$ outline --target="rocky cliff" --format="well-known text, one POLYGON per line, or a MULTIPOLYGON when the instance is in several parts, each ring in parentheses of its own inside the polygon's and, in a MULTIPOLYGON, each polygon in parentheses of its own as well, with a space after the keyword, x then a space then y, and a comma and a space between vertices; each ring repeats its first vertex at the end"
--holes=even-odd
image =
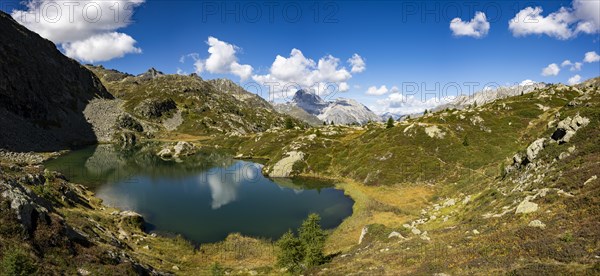
POLYGON ((7 14, 0 11, 0 130, 0 148, 16 151, 45 151, 62 149, 72 146, 94 142, 97 138, 83 115, 83 111, 89 101, 95 98, 112 98, 97 77, 77 62, 63 55, 53 43, 20 25, 7 14))

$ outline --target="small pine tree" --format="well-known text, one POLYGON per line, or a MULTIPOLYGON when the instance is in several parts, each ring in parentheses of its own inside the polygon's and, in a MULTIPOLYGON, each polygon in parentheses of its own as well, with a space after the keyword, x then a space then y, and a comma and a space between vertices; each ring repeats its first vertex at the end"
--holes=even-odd
POLYGON ((425 108, 424 114, 428 114, 428 110, 426 109, 425 108))
POLYGON ((320 265, 325 262, 325 257, 323 253, 325 242, 326 237, 326 233, 321 229, 320 222, 321 219, 319 215, 313 213, 309 215, 307 219, 303 222, 299 230, 299 238, 301 243, 304 250, 304 263, 308 268, 320 265))
POLYGON ((334 121, 332 120, 330 124, 331 125, 335 125, 334 121))
POLYGON ((394 127, 394 119, 391 117, 389 117, 388 121, 387 119, 387 124, 386 128, 389 128, 387 129, 394 127))
POLYGON ((464 147, 465 146, 469 146, 468 138, 465 136, 462 143, 464 147))
POLYGON ((287 117, 285 121, 285 128, 288 129, 293 129, 295 125, 294 124, 293 120, 291 118, 287 117))
POLYGON ((325 120, 323 123, 323 126, 326 126, 327 124, 327 122, 325 120))
POLYGON ((289 230, 275 243, 278 248, 277 257, 277 266, 284 268, 286 268, 291 272, 296 272, 300 270, 302 261, 304 257, 302 245, 299 239, 295 237, 291 230, 289 230))

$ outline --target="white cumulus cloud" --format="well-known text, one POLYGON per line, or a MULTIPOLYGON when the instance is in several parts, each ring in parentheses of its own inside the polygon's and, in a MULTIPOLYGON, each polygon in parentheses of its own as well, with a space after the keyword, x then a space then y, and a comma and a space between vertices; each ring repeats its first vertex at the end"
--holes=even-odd
POLYGON ((61 46, 67 56, 84 61, 104 61, 121 57, 130 53, 141 53, 140 49, 135 46, 136 41, 130 36, 116 31, 129 25, 132 21, 133 10, 146 0, 119 0, 97 1, 84 0, 76 1, 30 0, 26 4, 26 10, 15 10, 10 14, 14 19, 29 29, 61 46))
POLYGON ((556 76, 560 72, 560 68, 559 67, 556 63, 551 63, 553 64, 550 64, 542 70, 542 76, 556 76))
POLYGON ((212 36, 207 39, 209 57, 206 59, 201 59, 199 53, 192 53, 182 56, 179 61, 184 64, 187 59, 192 59, 195 72, 199 74, 206 72, 217 74, 232 74, 238 76, 243 81, 247 79, 252 75, 253 69, 252 65, 244 65, 239 63, 236 54, 240 48, 232 44, 220 40, 212 36))
POLYGON ((593 34, 600 32, 600 0, 574 0, 571 8, 561 7, 558 11, 551 13, 546 16, 542 15, 543 9, 540 7, 527 7, 518 12, 513 19, 509 20, 509 29, 514 36, 541 35, 546 35, 563 40, 575 37, 580 33, 593 34))
POLYGON ((65 51, 65 55, 86 62, 100 62, 122 57, 127 54, 134 53, 141 53, 142 51, 134 46, 136 42, 133 38, 126 34, 114 32, 112 33, 98 34, 84 40, 63 44, 63 48, 65 51))
POLYGON ((527 80, 523 80, 522 83, 521 81, 519 85, 522 86, 526 86, 535 84, 538 82, 529 79, 525 79, 527 80))
POLYGON ((577 84, 580 83, 581 79, 581 76, 577 74, 577 75, 574 76, 568 79, 568 84, 571 85, 577 84))
POLYGON ((486 36, 490 29, 490 25, 486 17, 485 13, 481 12, 476 12, 474 18, 469 21, 463 21, 459 18, 454 18, 450 23, 450 28, 454 36, 469 36, 479 38, 486 36))
POLYGON ((364 59, 359 55, 355 53, 348 61, 352 67, 351 68, 351 73, 360 73, 366 70, 366 63, 364 59))
POLYGON ((385 85, 383 85, 378 88, 375 86, 370 86, 366 92, 367 95, 373 95, 378 96, 386 94, 389 90, 388 89, 385 85))
POLYGON ((591 51, 586 53, 584 58, 584 62, 589 63, 597 62, 600 61, 600 55, 598 55, 595 51, 591 51))
POLYGON ((269 87, 270 97, 279 98, 286 95, 293 95, 297 89, 309 88, 319 95, 325 95, 337 92, 344 92, 350 89, 347 82, 353 75, 344 67, 340 66, 340 60, 334 56, 328 55, 321 58, 316 62, 312 59, 305 57, 301 51, 297 49, 292 49, 288 58, 277 55, 269 70, 269 74, 257 75, 251 76, 256 82, 269 87))
POLYGON ((427 109, 430 110, 440 105, 445 104, 451 101, 452 97, 435 97, 427 99, 420 98, 413 95, 405 95, 399 92, 389 94, 386 98, 377 101, 377 106, 369 107, 378 114, 382 114, 388 112, 395 114, 400 114, 402 115, 420 113, 427 109))
POLYGON ((581 62, 577 62, 573 63, 569 60, 566 60, 561 63, 561 67, 570 67, 570 71, 580 71, 582 67, 583 64, 581 62))

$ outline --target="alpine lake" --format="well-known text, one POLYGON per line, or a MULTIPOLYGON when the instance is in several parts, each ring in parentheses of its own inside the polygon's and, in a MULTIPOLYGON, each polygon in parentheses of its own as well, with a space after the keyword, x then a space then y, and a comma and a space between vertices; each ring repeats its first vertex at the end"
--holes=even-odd
POLYGON ((167 235, 180 235, 196 244, 223 241, 230 233, 239 233, 246 236, 276 240, 289 229, 297 229, 311 212, 321 215, 321 224, 324 229, 333 229, 352 213, 353 200, 346 196, 342 190, 333 189, 333 183, 311 178, 271 179, 263 176, 261 163, 237 160, 228 155, 215 152, 201 152, 180 160, 164 160, 155 155, 153 151, 141 146, 125 150, 113 145, 96 145, 67 153, 44 163, 47 169, 62 172, 71 182, 84 185, 103 201, 105 205, 123 210, 134 211, 144 216, 146 231, 167 235))

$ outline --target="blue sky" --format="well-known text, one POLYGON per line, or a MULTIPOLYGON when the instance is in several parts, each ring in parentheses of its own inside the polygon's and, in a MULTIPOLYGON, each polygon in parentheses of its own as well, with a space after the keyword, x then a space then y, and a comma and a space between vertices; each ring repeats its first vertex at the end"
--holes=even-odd
MULTIPOLYGON (((271 68, 277 55, 288 59, 293 48, 300 50, 304 58, 316 62, 330 55, 336 59, 325 59, 325 63, 337 60, 336 74, 325 76, 316 71, 314 78, 343 82, 348 86, 335 96, 354 98, 380 112, 389 110, 390 94, 403 93, 405 83, 424 83, 429 90, 435 89, 435 83, 440 83, 440 87, 452 83, 458 83, 465 92, 469 88, 463 84, 475 82, 475 90, 481 90, 486 83, 513 84, 528 79, 540 82, 567 82, 577 74, 583 80, 600 75, 600 62, 583 62, 587 52, 600 53, 599 11, 588 7, 600 7, 597 0, 519 2, 513 1, 475 1, 465 4, 461 2, 405 1, 281 2, 272 7, 262 1, 244 2, 127 0, 132 6, 131 22, 112 24, 104 22, 87 22, 91 27, 76 29, 49 26, 25 25, 57 43, 58 47, 66 53, 85 62, 86 56, 101 59, 115 58, 93 63, 135 74, 142 73, 152 66, 166 73, 193 73, 195 58, 206 64, 199 74, 206 79, 224 77, 239 82, 242 76, 247 76, 242 84, 266 79, 266 74, 277 75, 271 68), (237 65, 230 67, 231 59, 224 61, 215 59, 212 67, 205 62, 209 57, 209 36, 220 46, 235 45, 233 56, 237 65), (101 43, 108 37, 98 33, 106 30, 112 33, 113 45, 120 45, 118 49, 104 53, 90 53, 86 45, 76 42, 95 36, 91 43, 101 43), (541 7, 540 22, 509 28, 509 21, 527 7, 541 7), (476 22, 450 29, 451 21, 458 16, 463 22, 473 21, 477 11, 484 12, 487 25, 476 22), (357 53, 367 65, 363 72, 351 72, 352 65, 347 60, 357 53), (572 18, 564 21, 550 21, 548 14, 566 14, 572 18), (389 90, 380 89, 378 95, 367 95, 368 88, 374 86, 379 88, 383 85, 389 90), (570 70, 573 65, 561 64, 566 60, 583 63, 580 69, 570 70), (61 37, 58 33, 90 33, 85 36, 61 37), (550 68, 545 77, 541 71, 554 62, 560 71, 550 68), (180 63, 181 57, 192 53, 198 54, 180 63), (239 68, 235 73, 228 72, 228 68, 239 68), (258 9, 262 16, 255 16, 258 9), (94 29, 93 25, 105 24, 94 29)), ((16 1, 4 1, 1 8, 15 16, 14 10, 28 10, 16 1)), ((421 97, 422 86, 414 96, 422 101, 441 93, 441 88, 421 97)), ((413 104, 420 109, 427 105, 418 102, 413 104)), ((294 72, 279 72, 287 77, 294 72)), ((103 8, 103 15, 112 12, 103 8)), ((297 78, 308 78, 300 73, 297 78)), ((589 61, 596 60, 591 55, 589 61)))

